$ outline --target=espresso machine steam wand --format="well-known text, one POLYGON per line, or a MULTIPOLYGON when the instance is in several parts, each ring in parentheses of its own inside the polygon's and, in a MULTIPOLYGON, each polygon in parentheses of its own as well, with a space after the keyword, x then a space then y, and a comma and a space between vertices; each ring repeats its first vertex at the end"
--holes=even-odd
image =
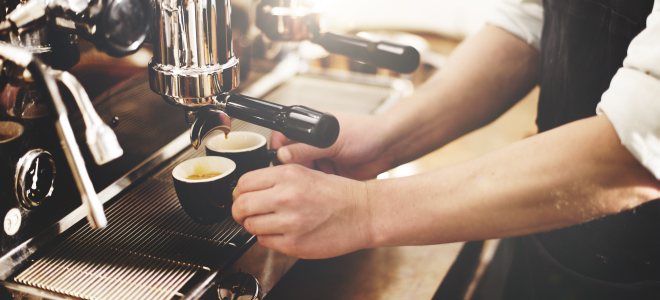
POLYGON ((284 106, 231 92, 239 86, 239 59, 234 55, 231 26, 231 9, 230 0, 157 0, 154 4, 154 24, 152 24, 154 55, 149 67, 150 83, 151 89, 162 96, 167 102, 182 107, 188 111, 188 120, 193 123, 191 134, 191 144, 196 148, 202 144, 202 140, 212 131, 218 129, 228 132, 231 127, 229 116, 281 132, 291 139, 319 147, 329 147, 335 142, 339 133, 339 125, 336 117, 302 106, 284 106))
POLYGON ((74 133, 69 120, 67 110, 57 86, 58 81, 68 88, 73 96, 80 110, 87 128, 86 132, 87 142, 95 161, 100 165, 122 156, 123 152, 114 133, 100 118, 93 108, 88 96, 78 81, 68 72, 53 70, 45 65, 29 51, 17 46, 0 42, 0 58, 13 63, 17 66, 28 71, 31 79, 44 86, 48 92, 57 116, 55 123, 56 129, 62 143, 62 147, 84 206, 87 210, 87 218, 92 228, 103 228, 108 224, 103 208, 85 166, 84 159, 77 144, 74 133))

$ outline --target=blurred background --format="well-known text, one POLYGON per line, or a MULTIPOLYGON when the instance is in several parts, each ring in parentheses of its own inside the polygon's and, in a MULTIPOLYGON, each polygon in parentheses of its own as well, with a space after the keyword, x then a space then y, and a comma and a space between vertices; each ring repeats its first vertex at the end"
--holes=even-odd
POLYGON ((461 38, 472 32, 478 30, 483 23, 495 1, 483 0, 465 0, 461 1, 441 0, 390 0, 371 1, 337 0, 327 2, 327 25, 338 30, 349 28, 395 28, 408 31, 420 31, 439 34, 450 37, 461 38))

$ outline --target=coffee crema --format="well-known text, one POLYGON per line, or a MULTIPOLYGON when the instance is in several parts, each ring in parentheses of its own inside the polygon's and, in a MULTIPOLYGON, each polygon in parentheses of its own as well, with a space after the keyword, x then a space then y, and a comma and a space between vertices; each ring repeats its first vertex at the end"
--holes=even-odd
POLYGON ((186 177, 186 179, 191 180, 200 180, 209 179, 220 175, 223 173, 215 172, 208 172, 210 173, 197 174, 193 174, 186 177))

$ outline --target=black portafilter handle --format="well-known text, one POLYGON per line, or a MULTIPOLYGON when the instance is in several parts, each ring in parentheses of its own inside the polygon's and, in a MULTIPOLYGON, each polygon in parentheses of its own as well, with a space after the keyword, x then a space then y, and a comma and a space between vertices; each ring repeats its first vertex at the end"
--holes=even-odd
POLYGON ((359 61, 373 65, 377 67, 386 68, 401 73, 412 73, 417 69, 420 63, 420 53, 413 47, 387 42, 376 42, 352 36, 347 36, 330 33, 323 33, 312 41, 322 46, 329 52, 346 56, 359 61))
POLYGON ((285 106, 259 99, 237 94, 232 94, 227 97, 225 111, 229 116, 283 133, 284 135, 293 140, 321 148, 327 148, 334 144, 337 139, 340 127, 337 119, 332 115, 323 113, 304 106, 295 105, 293 106, 285 106))

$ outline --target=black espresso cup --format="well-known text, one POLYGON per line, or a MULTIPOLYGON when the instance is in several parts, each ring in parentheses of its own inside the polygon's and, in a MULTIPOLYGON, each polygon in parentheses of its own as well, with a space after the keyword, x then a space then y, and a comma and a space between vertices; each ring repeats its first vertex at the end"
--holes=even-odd
POLYGON ((173 169, 172 174, 175 189, 180 203, 185 212, 193 219, 200 224, 210 224, 222 221, 231 215, 232 194, 237 178, 235 177, 236 165, 233 161, 227 158, 206 156, 189 159, 179 164, 173 169))
MULTIPOLYGON (((5 166, 15 166, 20 154, 24 150, 22 146, 22 137, 25 131, 24 127, 18 123, 10 121, 0 121, 0 165, 5 166)), ((8 172, 10 168, 4 168, 5 170, 0 171, 2 173, 8 172)), ((2 182, 8 182, 6 178, 2 177, 2 182)), ((11 182, 13 182, 12 178, 11 182)))
POLYGON ((3 159, 14 159, 14 157, 19 151, 21 147, 21 137, 23 136, 25 129, 21 124, 15 122, 9 121, 0 121, 0 157, 3 159))
POLYGON ((271 162, 277 165, 276 156, 276 151, 268 149, 266 138, 262 135, 254 132, 246 131, 232 131, 227 136, 220 134, 210 138, 206 144, 206 154, 209 156, 216 156, 228 158, 232 160, 237 164, 236 177, 237 179, 245 173, 270 166, 271 162))
MULTIPOLYGON (((23 137, 25 130, 21 124, 10 121, 0 121, 0 199, 5 198, 10 195, 14 195, 14 186, 16 166, 20 156, 25 150, 23 146, 23 137)), ((5 206, 1 202, 0 206, 5 206)))

